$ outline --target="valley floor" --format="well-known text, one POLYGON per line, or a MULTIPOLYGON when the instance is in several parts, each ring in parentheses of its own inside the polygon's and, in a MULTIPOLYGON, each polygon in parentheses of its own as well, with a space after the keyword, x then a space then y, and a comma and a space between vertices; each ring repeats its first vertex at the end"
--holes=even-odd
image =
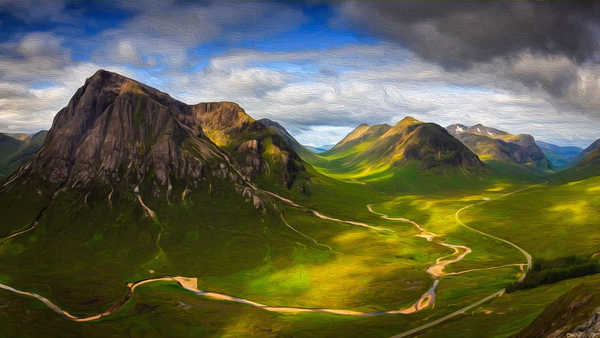
MULTIPOLYGON (((137 211, 116 211, 116 216, 106 215, 108 224, 115 219, 146 219, 130 230, 116 229, 102 234, 80 222, 77 230, 60 222, 81 221, 74 202, 62 201, 67 216, 48 214, 27 228, 4 226, 0 252, 1 303, 0 325, 11 336, 36 336, 40 334, 67 336, 266 336, 281 335, 304 336, 404 336, 417 333, 427 336, 482 336, 506 336, 518 333, 548 304, 581 281, 600 283, 596 274, 506 294, 505 287, 524 278, 536 259, 554 259, 569 255, 592 255, 599 250, 595 233, 600 200, 596 195, 600 182, 599 177, 561 185, 496 183, 479 192, 460 192, 449 194, 407 194, 396 196, 378 193, 359 183, 336 183, 323 178, 310 201, 270 193, 279 212, 265 215, 259 224, 239 224, 223 214, 217 214, 200 195, 191 195, 189 204, 184 203, 175 210, 130 199, 137 211), (131 242, 113 243, 116 238, 125 236, 143 248, 154 242, 154 249, 131 256, 127 250, 116 263, 114 253, 94 251, 104 245, 120 251, 131 242), (42 237, 50 230, 78 232, 83 242, 51 244, 42 237), (64 258, 74 252, 88 252, 98 265, 92 273, 87 266, 65 265, 64 258), (342 189, 348 200, 341 206, 330 189, 342 189), (197 221, 201 214, 210 215, 210 221, 197 221), (139 228, 146 228, 147 235, 140 236, 139 228), (85 319, 86 324, 64 319, 85 319), (560 220, 566 227, 552 226, 560 220), (538 238, 551 239, 554 246, 538 238)), ((238 221, 252 218, 243 216, 254 211, 238 209, 238 221)))

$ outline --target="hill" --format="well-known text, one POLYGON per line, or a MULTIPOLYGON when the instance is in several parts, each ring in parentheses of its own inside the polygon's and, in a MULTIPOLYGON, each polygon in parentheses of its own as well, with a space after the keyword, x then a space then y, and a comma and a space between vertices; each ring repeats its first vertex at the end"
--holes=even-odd
POLYGON ((480 124, 469 127, 459 124, 455 124, 447 127, 448 131, 462 142, 480 157, 484 161, 496 161, 514 164, 542 171, 546 171, 551 169, 551 165, 542 151, 537 145, 533 136, 525 134, 514 135, 497 129, 484 126, 480 124))
POLYGON ((542 151, 554 169, 560 170, 568 167, 574 164, 575 161, 581 153, 583 149, 573 146, 560 146, 545 142, 539 141, 535 142, 542 151))
POLYGON ((407 116, 394 126, 382 125, 372 126, 362 125, 358 127, 326 153, 335 157, 354 147, 358 148, 351 158, 346 161, 350 166, 360 166, 363 161, 379 167, 386 166, 401 166, 411 161, 417 161, 422 169, 429 169, 446 166, 459 167, 468 170, 480 168, 482 164, 475 155, 439 126, 431 123, 424 123, 407 116))

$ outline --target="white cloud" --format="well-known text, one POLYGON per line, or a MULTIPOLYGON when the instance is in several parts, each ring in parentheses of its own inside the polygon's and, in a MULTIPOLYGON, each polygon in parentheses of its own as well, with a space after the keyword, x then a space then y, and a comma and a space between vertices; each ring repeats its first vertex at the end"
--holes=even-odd
POLYGON ((265 117, 279 121, 303 142, 315 144, 314 140, 325 143, 335 143, 343 136, 340 130, 347 130, 361 123, 394 123, 407 115, 443 125, 459 122, 468 124, 483 123, 515 133, 530 133, 541 139, 566 144, 585 145, 600 136, 597 130, 598 121, 571 108, 559 109, 550 97, 540 94, 537 88, 524 86, 521 81, 513 80, 510 76, 498 77, 496 70, 476 69, 459 73, 445 71, 440 66, 423 61, 404 49, 383 43, 376 45, 360 45, 344 47, 327 51, 276 52, 238 51, 213 58, 205 70, 192 74, 165 74, 166 82, 160 87, 191 103, 214 100, 229 100, 238 102, 253 116, 259 118, 265 117), (310 63, 321 69, 328 68, 328 72, 308 73, 301 67, 289 67, 279 71, 268 68, 274 61, 302 64, 310 63))

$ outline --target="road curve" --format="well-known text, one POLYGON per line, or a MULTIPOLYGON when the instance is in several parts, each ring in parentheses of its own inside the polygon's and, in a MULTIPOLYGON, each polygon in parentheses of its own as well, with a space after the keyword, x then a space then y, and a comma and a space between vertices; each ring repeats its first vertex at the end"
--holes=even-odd
POLYGON ((455 218, 457 223, 462 226, 472 231, 487 237, 500 241, 513 247, 519 251, 525 257, 526 261, 526 268, 524 272, 519 279, 519 281, 523 281, 528 271, 531 269, 533 260, 531 254, 516 244, 512 242, 494 235, 490 234, 474 228, 464 223, 460 218, 460 214, 464 211, 470 208, 488 203, 492 201, 501 199, 511 195, 517 193, 534 188, 539 185, 535 185, 525 188, 502 195, 495 199, 488 199, 481 202, 471 204, 464 207, 458 210, 455 214, 455 218))

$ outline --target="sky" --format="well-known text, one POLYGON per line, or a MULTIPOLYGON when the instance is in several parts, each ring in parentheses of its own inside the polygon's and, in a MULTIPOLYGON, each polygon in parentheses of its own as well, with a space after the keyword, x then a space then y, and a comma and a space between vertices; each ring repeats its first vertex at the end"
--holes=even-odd
POLYGON ((471 125, 479 123, 511 132, 533 134, 536 139, 562 145, 586 146, 600 137, 600 2, 586 1, 493 1, 478 2, 442 1, 212 1, 74 1, 0 0, 0 132, 30 132, 50 128, 53 118, 88 77, 100 68, 115 71, 157 88, 184 102, 237 101, 254 118, 267 118, 280 122, 304 145, 334 144, 359 124, 395 123, 406 116, 446 126, 453 123, 471 125))

